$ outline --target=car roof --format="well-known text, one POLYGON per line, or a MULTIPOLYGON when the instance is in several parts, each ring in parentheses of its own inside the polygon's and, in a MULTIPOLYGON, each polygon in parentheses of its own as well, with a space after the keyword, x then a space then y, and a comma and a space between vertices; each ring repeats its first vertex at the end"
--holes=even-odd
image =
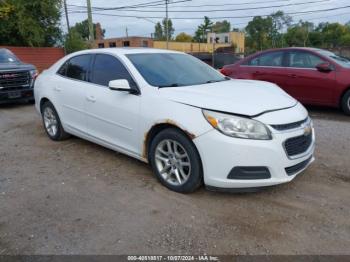
POLYGON ((147 53, 177 53, 182 54, 182 52, 180 52, 169 50, 161 49, 149 48, 145 48, 139 47, 141 48, 129 47, 123 47, 121 48, 106 48, 90 49, 77 52, 73 53, 74 54, 80 54, 99 53, 104 53, 108 52, 109 53, 113 53, 121 55, 147 53))
POLYGON ((260 52, 258 53, 262 53, 274 51, 281 51, 296 50, 313 51, 323 51, 323 49, 316 48, 310 47, 288 47, 284 48, 277 48, 267 49, 260 52))

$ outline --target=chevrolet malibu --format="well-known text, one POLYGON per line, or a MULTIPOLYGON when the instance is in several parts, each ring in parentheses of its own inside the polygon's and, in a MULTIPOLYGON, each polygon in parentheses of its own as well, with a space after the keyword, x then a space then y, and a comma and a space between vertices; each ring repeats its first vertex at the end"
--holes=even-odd
POLYGON ((315 138, 311 120, 303 106, 274 84, 261 81, 229 79, 201 61, 184 53, 162 50, 142 48, 115 48, 83 51, 66 56, 40 75, 35 82, 35 93, 36 109, 40 113, 46 133, 54 141, 66 139, 71 134, 133 157, 150 164, 156 176, 163 185, 172 190, 183 193, 192 192, 204 183, 208 189, 223 190, 248 190, 288 182, 308 167, 314 159, 313 155, 315 138))

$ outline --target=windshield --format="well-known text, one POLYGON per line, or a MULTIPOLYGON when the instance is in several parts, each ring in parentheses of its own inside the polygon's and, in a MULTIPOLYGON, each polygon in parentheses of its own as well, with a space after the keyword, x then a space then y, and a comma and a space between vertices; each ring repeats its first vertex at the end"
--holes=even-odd
POLYGON ((14 63, 19 61, 17 57, 11 52, 5 49, 0 49, 0 63, 14 63))
POLYGON ((224 81, 228 79, 212 68, 191 55, 172 53, 142 53, 140 54, 132 54, 126 55, 143 77, 150 85, 160 87, 170 87, 194 85, 224 81))
POLYGON ((329 51, 323 50, 318 50, 317 52, 329 58, 335 62, 341 65, 342 66, 350 68, 350 60, 347 58, 340 56, 337 55, 329 51))

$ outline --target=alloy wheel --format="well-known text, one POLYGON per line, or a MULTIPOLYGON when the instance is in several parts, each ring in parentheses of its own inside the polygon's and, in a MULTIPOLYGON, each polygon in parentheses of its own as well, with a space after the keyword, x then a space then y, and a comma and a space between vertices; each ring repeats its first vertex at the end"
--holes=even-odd
POLYGON ((56 135, 58 131, 58 122, 52 108, 48 107, 47 106, 44 110, 44 117, 43 115, 44 120, 44 124, 47 131, 50 136, 52 137, 56 136, 56 135))
POLYGON ((160 142, 157 146, 155 152, 155 161, 157 169, 159 173, 166 182, 172 185, 178 186, 182 185, 187 181, 190 176, 191 172, 191 165, 188 153, 182 145, 174 140, 167 139, 160 142))

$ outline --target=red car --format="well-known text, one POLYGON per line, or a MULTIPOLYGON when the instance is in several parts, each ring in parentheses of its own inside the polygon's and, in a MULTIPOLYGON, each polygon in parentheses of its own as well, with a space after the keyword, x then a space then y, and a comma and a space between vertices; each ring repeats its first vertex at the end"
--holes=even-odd
POLYGON ((263 51, 247 57, 234 64, 225 66, 221 71, 223 74, 232 78, 261 80, 275 83, 292 96, 304 104, 315 105, 320 105, 336 107, 340 107, 346 114, 350 115, 350 60, 336 55, 333 53, 325 50, 313 48, 285 48, 263 51))

